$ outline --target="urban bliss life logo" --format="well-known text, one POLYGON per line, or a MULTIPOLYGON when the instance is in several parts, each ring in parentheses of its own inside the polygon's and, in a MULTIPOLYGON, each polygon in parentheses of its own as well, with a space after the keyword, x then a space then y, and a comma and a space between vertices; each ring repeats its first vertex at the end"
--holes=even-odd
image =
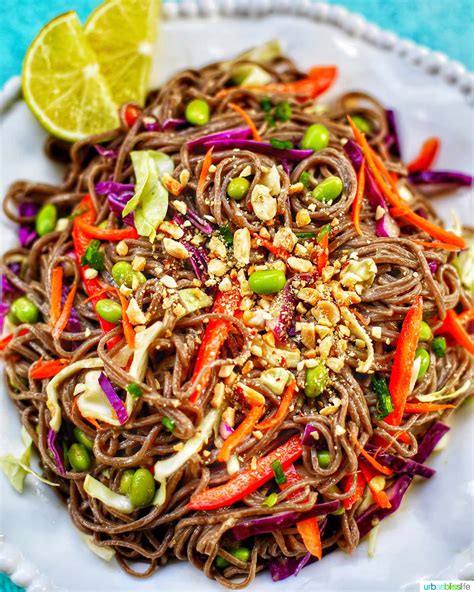
POLYGON ((474 590, 474 582, 464 581, 434 581, 428 582, 424 581, 419 583, 419 591, 467 591, 474 590))

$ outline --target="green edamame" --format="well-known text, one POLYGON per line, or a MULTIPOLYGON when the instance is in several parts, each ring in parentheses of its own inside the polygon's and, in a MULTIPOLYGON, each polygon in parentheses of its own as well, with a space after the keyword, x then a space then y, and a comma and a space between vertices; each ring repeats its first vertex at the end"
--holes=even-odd
POLYGON ((43 236, 51 232, 55 229, 57 221, 57 207, 53 204, 45 204, 39 211, 36 217, 35 224, 36 231, 39 236, 43 236))
POLYGON ((249 189, 250 183, 246 178, 241 177, 232 178, 227 187, 227 195, 231 198, 238 201, 245 197, 249 189))
POLYGON ((439 336, 434 338, 431 345, 432 345, 432 349, 434 353, 437 358, 441 358, 445 356, 447 346, 445 337, 444 337, 439 336))
POLYGON ((327 367, 320 361, 315 367, 306 369, 305 388, 305 395, 310 398, 314 398, 320 396, 324 391, 327 385, 329 377, 327 367))
POLYGON ((152 502, 155 492, 155 481, 149 470, 144 468, 139 468, 134 473, 130 488, 129 496, 130 500, 135 507, 144 507, 152 502))
POLYGON ((329 465, 331 461, 331 457, 329 451, 319 451, 317 454, 318 462, 320 467, 323 468, 327 468, 329 465))
MULTIPOLYGON (((250 559, 251 552, 248 548, 242 547, 238 547, 240 548, 233 549, 229 551, 230 554, 241 561, 246 562, 250 559)), ((216 566, 217 567, 222 569, 230 565, 228 561, 221 556, 217 556, 215 560, 216 566)))
POLYGON ((79 443, 86 447, 88 450, 92 451, 94 442, 81 430, 79 428, 75 427, 73 431, 75 437, 78 443, 79 443))
POLYGON ((318 151, 327 147, 329 143, 329 132, 327 128, 323 125, 317 123, 312 125, 307 128, 303 137, 300 144, 302 149, 310 149, 316 151, 318 151))
POLYGON ((69 449, 68 456, 69 462, 71 466, 74 471, 81 472, 87 470, 90 466, 91 462, 89 454, 85 446, 78 443, 73 443, 69 449))
POLYGON ((415 361, 418 357, 420 360, 420 366, 418 374, 417 379, 421 379, 424 376, 430 365, 430 356, 428 352, 423 348, 417 348, 415 355, 415 361))
POLYGON ((429 341, 432 337, 433 336, 431 328, 425 321, 421 321, 420 328, 420 333, 419 340, 422 341, 429 341))
POLYGON ((358 129, 365 134, 370 134, 372 131, 372 126, 370 122, 366 119, 363 117, 359 115, 352 115, 351 118, 353 122, 358 129))
POLYGON ((194 99, 186 106, 185 113, 185 117, 187 121, 193 125, 201 126, 207 124, 209 120, 210 116, 210 110, 209 106, 207 102, 201 99, 194 99))
POLYGON ((286 277, 284 271, 277 269, 269 269, 267 270, 260 270, 252 273, 249 278, 249 287, 254 293, 261 294, 270 294, 278 292, 286 285, 286 277))
POLYGON ((131 264, 125 261, 117 261, 113 266, 111 272, 113 278, 117 285, 121 286, 123 284, 130 288, 132 287, 133 275, 134 272, 131 264))
POLYGON ((122 310, 120 304, 112 300, 108 299, 102 299, 97 302, 96 307, 96 311, 99 316, 105 320, 111 323, 118 324, 122 317, 122 310))
POLYGON ((124 472, 121 478, 119 488, 120 493, 124 495, 129 495, 135 471, 131 469, 129 469, 124 472))
POLYGON ((37 322, 39 315, 39 310, 37 306, 27 297, 23 296, 18 298, 12 303, 11 307, 11 311, 15 318, 22 323, 26 323, 31 324, 37 322))
POLYGON ((331 202, 340 196, 343 190, 343 183, 340 177, 334 176, 329 176, 322 181, 313 189, 312 196, 319 201, 327 203, 331 202))

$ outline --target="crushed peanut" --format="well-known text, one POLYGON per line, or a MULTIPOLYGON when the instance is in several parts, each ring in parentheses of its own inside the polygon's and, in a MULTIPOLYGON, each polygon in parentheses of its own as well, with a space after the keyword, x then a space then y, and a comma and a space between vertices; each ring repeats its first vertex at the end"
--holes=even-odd
POLYGON ((296 217, 296 225, 299 227, 303 227, 311 223, 311 218, 309 213, 306 209, 302 209, 297 212, 296 217))
POLYGON ((145 269, 146 263, 146 258, 141 256, 135 256, 132 262, 132 269, 135 271, 142 271, 145 269))
POLYGON ((123 240, 119 242, 118 243, 116 247, 116 251, 119 256, 126 256, 128 253, 128 247, 127 243, 123 240))
POLYGON ((290 228, 286 227, 281 227, 277 232, 273 240, 273 244, 277 247, 281 247, 290 253, 298 242, 297 238, 290 228))
POLYGON ((173 239, 168 238, 164 238, 162 242, 163 242, 163 246, 166 252, 170 255, 176 258, 181 259, 187 259, 190 257, 190 253, 187 250, 182 244, 178 242, 173 239))
POLYGON ((84 277, 87 279, 93 279, 97 277, 98 276, 98 272, 96 269, 88 267, 84 272, 84 277))
POLYGON ((178 285, 175 279, 169 275, 165 275, 160 278, 160 282, 165 286, 171 289, 175 289, 179 286, 178 285))
POLYGON ((178 240, 184 236, 184 232, 182 228, 180 228, 177 224, 168 221, 164 221, 159 225, 159 230, 168 235, 173 239, 178 240))

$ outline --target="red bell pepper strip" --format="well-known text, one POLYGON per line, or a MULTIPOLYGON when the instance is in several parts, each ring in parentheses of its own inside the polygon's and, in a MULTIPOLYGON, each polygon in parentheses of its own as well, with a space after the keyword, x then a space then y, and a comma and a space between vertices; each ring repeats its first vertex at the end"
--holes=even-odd
MULTIPOLYGON (((82 281, 86 292, 95 309, 96 304, 100 300, 100 296, 103 292, 103 287, 97 278, 89 279, 85 277, 85 271, 89 266, 81 266, 81 260, 89 244, 90 239, 80 228, 77 223, 78 219, 88 224, 92 224, 95 220, 96 214, 92 199, 90 195, 86 195, 81 201, 77 210, 83 212, 77 216, 74 221, 72 232, 75 254, 79 265, 82 281)), ((117 326, 106 321, 97 315, 99 323, 104 333, 107 333, 117 326)), ((120 336, 115 337, 106 343, 110 350, 120 340, 120 336)))
POLYGON ((359 463, 359 467, 376 503, 379 507, 387 509, 391 507, 391 503, 388 498, 387 494, 382 490, 378 490, 373 479, 376 477, 380 476, 376 470, 369 464, 360 459, 359 463))
POLYGON ((318 253, 317 260, 318 273, 321 274, 328 262, 329 258, 328 251, 329 235, 325 234, 318 244, 321 249, 318 253))
POLYGON ((120 229, 100 228, 86 222, 79 215, 75 220, 75 226, 88 237, 93 239, 113 241, 119 241, 127 239, 138 239, 140 236, 134 227, 129 227, 120 229))
POLYGON ((127 125, 130 129, 132 127, 138 118, 141 112, 140 107, 134 104, 130 103, 125 107, 124 118, 127 125))
POLYGON ((256 427, 259 430, 266 430, 274 427, 282 423, 286 416, 293 400, 296 387, 296 380, 292 379, 288 386, 287 386, 280 402, 280 404, 276 412, 272 417, 265 420, 259 423, 256 427))
POLYGON ((397 187, 395 182, 390 175, 380 159, 370 146, 367 141, 364 134, 357 128, 349 115, 348 120, 351 126, 355 139, 362 150, 367 161, 368 166, 380 190, 392 206, 400 209, 399 213, 403 215, 408 221, 416 227, 422 229, 433 237, 447 243, 465 248, 465 240, 451 232, 447 231, 412 211, 409 206, 399 195, 397 187))
POLYGON ((285 248, 275 246, 271 241, 265 238, 254 232, 251 232, 251 234, 256 240, 258 246, 263 246, 271 253, 286 262, 291 255, 287 250, 283 249, 285 248))
MULTIPOLYGON (((0 340, 0 351, 3 351, 9 344, 12 340, 14 336, 14 334, 12 334, 7 336, 0 340)), ((28 333, 28 329, 24 328, 26 329, 21 329, 18 334, 20 336, 26 335, 28 333)))
POLYGON ((241 442, 256 429, 256 424, 264 412, 264 406, 260 405, 255 405, 250 410, 248 414, 235 430, 224 442, 218 453, 217 459, 221 462, 228 462, 230 455, 241 442))
MULTIPOLYGON (((231 326, 228 321, 217 319, 211 319, 208 324, 204 334, 196 360, 192 377, 193 389, 190 399, 191 403, 195 403, 205 389, 210 380, 211 370, 201 373, 202 369, 207 365, 217 359, 221 348, 228 336, 231 326)), ((214 303, 212 312, 219 314, 234 315, 238 308, 241 300, 240 292, 236 287, 228 291, 219 293, 214 303)))
POLYGON ((446 317, 441 327, 435 331, 436 334, 443 333, 447 333, 451 335, 457 343, 465 349, 472 355, 474 355, 474 341, 470 338, 469 334, 463 326, 463 322, 470 319, 471 312, 463 318, 457 315, 457 314, 452 308, 446 312, 446 317))
POLYGON ((410 392, 410 384, 415 354, 419 339, 421 323, 423 316, 423 300, 421 296, 418 296, 408 312, 403 322, 401 331, 398 340, 389 385, 389 391, 391 395, 394 409, 384 420, 391 425, 400 425, 403 415, 407 399, 410 392))
POLYGON ((426 140, 422 146, 419 155, 413 161, 408 164, 407 168, 410 173, 428 170, 433 164, 438 154, 440 147, 440 142, 439 138, 433 137, 426 140))
POLYGON ((276 461, 280 461, 282 468, 285 469, 302 455, 303 449, 300 435, 295 435, 282 445, 267 455, 257 460, 256 468, 247 468, 234 475, 230 480, 219 486, 205 490, 193 496, 186 507, 191 510, 213 510, 234 504, 256 490, 273 477, 274 473, 271 465, 276 461))
POLYGON ((436 411, 447 410, 445 409, 455 408, 455 405, 449 404, 444 404, 422 403, 406 403, 404 413, 424 413, 436 411))
POLYGON ((365 490, 366 483, 364 478, 361 472, 357 471, 352 477, 348 476, 345 480, 344 484, 343 489, 346 493, 351 489, 352 485, 354 479, 356 479, 356 484, 354 493, 349 497, 343 500, 343 505, 346 510, 350 510, 361 498, 365 490))
POLYGON ((55 376, 62 370, 69 365, 69 360, 63 358, 45 361, 44 363, 41 357, 41 359, 33 365, 30 374, 32 379, 39 379, 50 378, 55 376))
POLYGON ((472 308, 464 311, 458 315, 458 320, 463 324, 474 320, 474 308, 472 308))
MULTIPOLYGON (((312 555, 317 557, 320 561, 322 557, 322 546, 320 532, 318 522, 316 516, 299 521, 296 526, 306 548, 312 555)), ((280 484, 280 489, 285 490, 290 486, 301 481, 301 477, 293 465, 290 465, 285 473, 287 480, 285 483, 280 484)), ((299 491, 295 490, 288 498, 290 499, 298 495, 299 491)))

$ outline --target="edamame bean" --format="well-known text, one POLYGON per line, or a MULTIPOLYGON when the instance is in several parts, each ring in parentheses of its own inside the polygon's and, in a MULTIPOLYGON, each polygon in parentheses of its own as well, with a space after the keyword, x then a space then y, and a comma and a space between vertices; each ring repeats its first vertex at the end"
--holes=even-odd
POLYGON ((428 352, 423 348, 417 348, 415 355, 415 361, 418 357, 420 360, 420 366, 417 378, 419 380, 424 376, 430 365, 430 356, 428 352))
POLYGON ((96 311, 99 316, 110 323, 117 324, 119 323, 122 317, 122 310, 120 304, 110 299, 102 299, 97 302, 96 307, 96 311))
POLYGON ((419 340, 422 341, 429 341, 432 337, 433 336, 432 331, 430 327, 425 321, 421 321, 420 328, 420 333, 419 340))
POLYGON ((227 193, 229 197, 233 199, 238 201, 244 198, 248 191, 250 185, 249 181, 245 178, 241 177, 232 178, 227 187, 227 193))
POLYGON ((186 106, 185 113, 185 117, 187 121, 193 125, 201 126, 207 124, 209 120, 210 116, 210 110, 209 106, 207 102, 201 99, 194 99, 186 106))
POLYGON ((117 285, 121 286, 123 284, 130 288, 132 287, 132 283, 133 279, 134 271, 130 263, 123 261, 119 261, 113 265, 111 272, 113 278, 117 285))
POLYGON ((11 311, 16 318, 22 323, 26 323, 31 324, 37 322, 39 315, 39 310, 35 304, 27 297, 23 296, 18 298, 12 303, 11 307, 11 311))
POLYGON ((329 176, 322 181, 313 189, 312 196, 319 201, 327 203, 332 201, 339 197, 343 190, 343 183, 340 177, 334 176, 329 176))
MULTIPOLYGON (((244 547, 238 547, 240 548, 233 549, 229 551, 230 554, 241 561, 247 562, 250 558, 251 553, 249 549, 244 547)), ((226 567, 230 565, 228 561, 222 557, 218 555, 215 560, 216 566, 221 569, 226 567)))
POLYGON ((316 151, 318 151, 327 147, 329 143, 329 132, 327 128, 323 125, 317 123, 312 125, 307 128, 303 137, 300 144, 302 149, 310 149, 316 151))
POLYGON ((155 492, 155 481, 149 470, 144 468, 140 468, 135 471, 132 480, 129 495, 130 500, 135 507, 144 507, 152 502, 155 492))
POLYGON ((351 118, 353 122, 358 129, 365 134, 370 134, 372 131, 372 126, 370 122, 366 119, 363 117, 359 115, 352 115, 351 118))
POLYGON ((320 451, 317 453, 318 463, 321 468, 326 468, 330 465, 331 459, 329 451, 320 451))
POLYGON ((328 371, 325 365, 321 361, 314 367, 308 368, 306 372, 305 385, 305 395, 310 398, 315 398, 322 394, 326 388, 329 376, 328 375, 328 371))
POLYGON ((83 431, 76 427, 75 427, 73 431, 75 437, 78 443, 82 444, 87 449, 91 451, 93 450, 93 442, 83 431))
POLYGON ((135 471, 131 469, 129 469, 124 472, 121 478, 119 488, 120 493, 124 495, 129 495, 135 471))
POLYGON ((439 336, 434 338, 431 345, 434 353, 437 358, 441 358, 445 356, 446 348, 447 346, 445 337, 441 337, 439 336))
MULTIPOLYGON (((343 502, 340 502, 340 505, 339 509, 334 512, 330 513, 333 515, 338 516, 344 514, 345 510, 345 508, 343 502)), ((336 494, 340 494, 341 492, 337 485, 332 485, 326 490, 330 493, 336 494)))
POLYGON ((90 466, 91 462, 89 454, 85 446, 78 443, 73 443, 69 449, 68 455, 69 461, 71 466, 74 471, 81 472, 87 470, 90 466))
POLYGON ((45 204, 39 211, 36 217, 35 224, 36 231, 39 236, 43 236, 55 230, 57 219, 57 207, 53 204, 45 204))
POLYGON ((270 294, 278 292, 286 285, 286 277, 284 271, 277 269, 269 269, 267 270, 260 270, 252 273, 249 278, 249 287, 254 293, 261 294, 270 294))

